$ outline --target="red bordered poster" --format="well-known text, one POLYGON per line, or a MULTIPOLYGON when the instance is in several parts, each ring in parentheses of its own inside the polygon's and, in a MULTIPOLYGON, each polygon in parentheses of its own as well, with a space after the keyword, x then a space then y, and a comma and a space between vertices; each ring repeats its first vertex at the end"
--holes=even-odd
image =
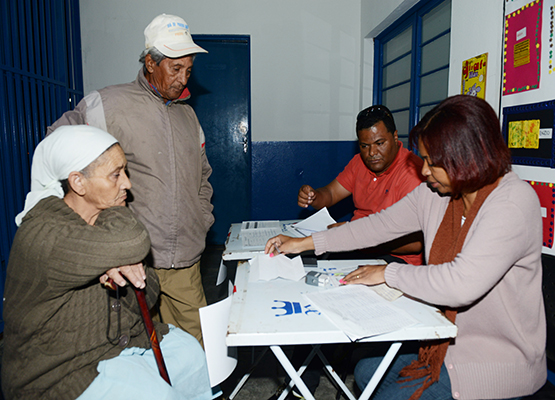
POLYGON ((555 212, 555 184, 535 181, 526 181, 529 182, 536 192, 540 201, 540 205, 542 209, 543 241, 543 246, 549 248, 553 247, 554 226, 555 212))
POLYGON ((505 16, 504 66, 503 87, 503 95, 507 95, 535 89, 539 89, 541 58, 541 48, 542 16, 543 0, 536 0, 505 16))

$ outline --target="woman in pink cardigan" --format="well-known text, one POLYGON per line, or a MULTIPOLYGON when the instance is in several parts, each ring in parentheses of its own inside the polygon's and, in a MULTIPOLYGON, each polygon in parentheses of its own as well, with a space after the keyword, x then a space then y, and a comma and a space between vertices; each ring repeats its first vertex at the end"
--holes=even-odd
MULTIPOLYGON (((454 96, 445 100, 429 112, 410 133, 411 145, 416 146, 424 162, 422 173, 427 180, 404 198, 384 211, 331 230, 315 233, 311 237, 296 239, 281 235, 268 240, 265 253, 296 253, 313 249, 318 254, 370 247, 416 231, 423 230, 427 265, 416 266, 391 263, 386 266, 364 266, 348 275, 343 283, 372 285, 384 282, 414 298, 436 305, 459 327, 456 339, 422 342, 419 353, 399 355, 372 399, 515 399, 534 393, 545 383, 547 374, 545 353, 546 331, 541 281, 542 220, 538 198, 532 188, 511 172, 510 153, 502 137, 497 116, 487 102, 471 96, 454 96)), ((354 375, 359 386, 364 389, 381 358, 370 358, 359 361, 354 375)))

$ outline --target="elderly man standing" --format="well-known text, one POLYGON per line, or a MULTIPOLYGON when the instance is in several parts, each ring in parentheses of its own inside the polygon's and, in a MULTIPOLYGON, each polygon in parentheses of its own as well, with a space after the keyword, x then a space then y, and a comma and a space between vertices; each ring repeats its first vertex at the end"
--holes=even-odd
POLYGON ((195 54, 207 52, 193 42, 188 26, 182 18, 172 15, 160 14, 145 29, 145 48, 140 57, 143 66, 134 82, 111 86, 90 93, 71 111, 65 113, 48 131, 67 124, 87 124, 101 128, 115 136, 121 144, 127 158, 129 172, 134 184, 129 205, 148 229, 152 242, 151 254, 161 287, 159 310, 162 322, 173 324, 192 334, 202 343, 198 309, 206 305, 200 271, 200 258, 205 246, 206 235, 214 220, 211 203, 212 189, 208 179, 212 171, 206 156, 204 134, 194 111, 185 101, 191 96, 186 86, 191 73, 195 54))
MULTIPOLYGON (((398 137, 394 119, 388 108, 382 105, 376 105, 363 110, 357 115, 356 129, 360 151, 337 177, 326 186, 316 189, 304 184, 298 192, 298 205, 305 208, 310 205, 317 209, 331 206, 352 195, 355 207, 354 220, 376 213, 394 204, 419 185, 424 179, 420 172, 422 165, 422 159, 403 147, 398 137)), ((421 251, 422 243, 418 240, 422 235, 416 234, 374 249, 373 252, 385 252, 410 264, 421 265, 422 261, 421 251)), ((380 253, 381 257, 388 259, 386 255, 380 253)))

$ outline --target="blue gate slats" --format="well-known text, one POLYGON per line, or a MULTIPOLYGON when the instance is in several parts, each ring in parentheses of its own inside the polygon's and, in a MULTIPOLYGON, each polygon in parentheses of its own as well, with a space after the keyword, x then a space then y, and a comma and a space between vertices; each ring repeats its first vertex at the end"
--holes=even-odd
MULTIPOLYGON (((78 0, 2 0, 0 4, 0 295, 3 295, 6 268, 10 249, 16 230, 14 218, 22 209, 25 196, 30 186, 30 167, 33 153, 36 146, 44 136, 47 126, 53 123, 61 114, 74 106, 83 96, 82 64, 78 0)), ((3 322, 0 315, 0 331, 3 330, 3 322)))

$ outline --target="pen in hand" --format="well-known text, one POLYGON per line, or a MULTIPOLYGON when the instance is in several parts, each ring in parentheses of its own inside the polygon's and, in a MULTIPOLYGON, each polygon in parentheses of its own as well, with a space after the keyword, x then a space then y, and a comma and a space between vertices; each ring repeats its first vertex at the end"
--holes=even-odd
MULTIPOLYGON (((276 255, 279 255, 281 252, 277 244, 275 243, 273 243, 274 248, 277 253, 276 255)), ((271 254, 270 252, 270 257, 273 257, 274 256, 274 252, 272 252, 271 254)))

